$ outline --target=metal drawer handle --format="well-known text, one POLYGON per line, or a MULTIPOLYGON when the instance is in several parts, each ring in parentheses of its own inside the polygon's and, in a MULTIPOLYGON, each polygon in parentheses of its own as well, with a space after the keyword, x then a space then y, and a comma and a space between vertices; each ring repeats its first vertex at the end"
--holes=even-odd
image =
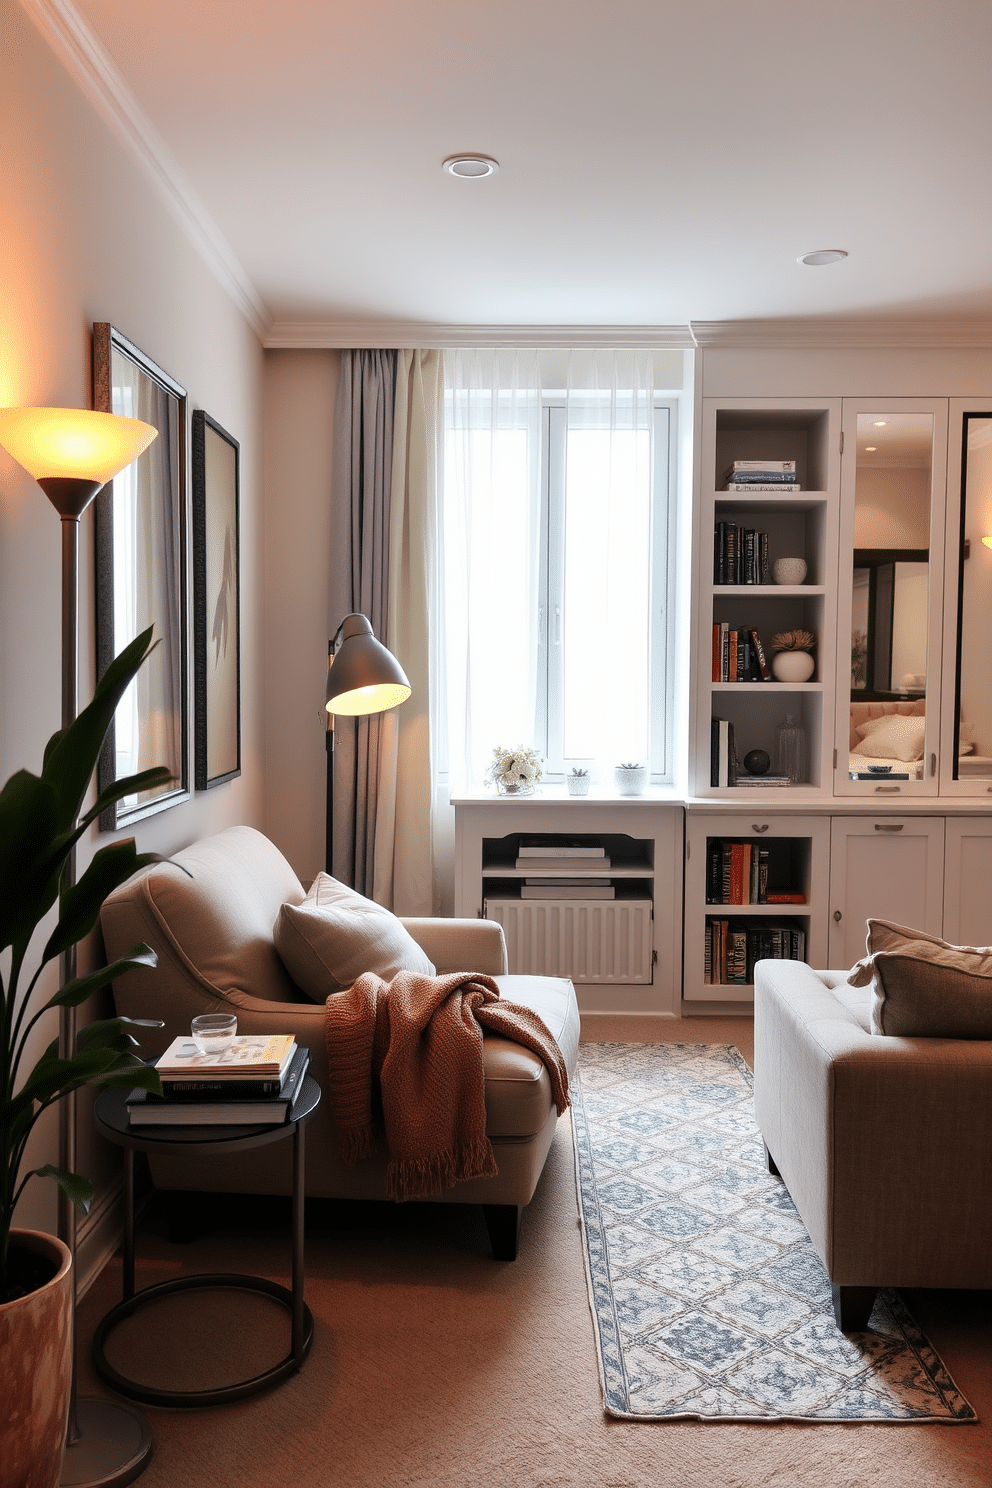
POLYGON ((890 832, 894 833, 903 830, 904 823, 894 824, 886 824, 874 823, 874 829, 878 832, 890 832))
POLYGON ((760 825, 758 824, 752 824, 752 830, 758 833, 763 833, 768 830, 768 823, 760 825))
POLYGON ((901 786, 891 785, 889 786, 876 786, 875 789, 876 793, 899 793, 901 790, 901 786))
POLYGON ((836 922, 840 922, 842 918, 842 912, 839 910, 835 910, 833 913, 833 918, 836 922))

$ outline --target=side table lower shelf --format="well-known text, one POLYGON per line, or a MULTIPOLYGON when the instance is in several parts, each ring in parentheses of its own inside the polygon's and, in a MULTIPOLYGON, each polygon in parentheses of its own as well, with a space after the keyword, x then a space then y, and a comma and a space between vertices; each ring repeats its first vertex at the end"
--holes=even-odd
POLYGON ((275 1384, 301 1367, 313 1341, 313 1316, 303 1296, 304 1278, 303 1248, 304 1238, 305 1159, 304 1128, 320 1102, 320 1087, 309 1075, 294 1107, 293 1119, 278 1127, 131 1127, 126 1108, 126 1090, 106 1089, 96 1101, 96 1123, 101 1133, 125 1149, 125 1227, 123 1253, 123 1300, 108 1312, 95 1331, 92 1348, 94 1366, 103 1381, 124 1396, 149 1404, 177 1408, 203 1407, 242 1399, 275 1384), (136 1291, 134 1283, 134 1156, 136 1151, 179 1152, 194 1146, 205 1155, 233 1152, 266 1144, 293 1134, 292 1255, 292 1288, 262 1278, 234 1273, 209 1273, 177 1278, 136 1291), (271 1297, 285 1306, 292 1316, 291 1349, 281 1361, 249 1379, 211 1388, 174 1390, 143 1384, 118 1373, 106 1358, 106 1344, 113 1331, 147 1304, 167 1296, 204 1289, 233 1289, 271 1297))

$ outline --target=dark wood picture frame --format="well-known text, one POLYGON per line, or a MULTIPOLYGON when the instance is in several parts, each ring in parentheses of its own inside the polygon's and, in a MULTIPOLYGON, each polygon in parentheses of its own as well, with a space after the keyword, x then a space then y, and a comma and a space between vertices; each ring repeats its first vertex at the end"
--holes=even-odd
POLYGON ((93 325, 93 408, 140 418, 158 428, 158 437, 140 457, 99 493, 95 504, 97 673, 100 677, 125 644, 151 623, 156 643, 112 720, 98 766, 98 784, 102 790, 119 778, 150 766, 165 765, 173 773, 170 783, 119 802, 101 814, 99 827, 110 832, 190 798, 188 755, 188 661, 186 550, 186 390, 109 323, 93 325))
POLYGON ((196 789, 205 790, 234 779, 241 774, 240 557, 240 443, 204 411, 196 409, 192 416, 192 477, 194 624, 194 778, 196 789))

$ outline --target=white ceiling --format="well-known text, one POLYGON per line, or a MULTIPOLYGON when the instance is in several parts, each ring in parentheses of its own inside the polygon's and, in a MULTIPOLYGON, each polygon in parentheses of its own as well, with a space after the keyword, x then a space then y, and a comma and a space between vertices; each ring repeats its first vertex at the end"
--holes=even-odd
MULTIPOLYGON (((663 327, 695 322, 794 318, 992 320, 992 194, 988 186, 991 110, 992 4, 987 0, 632 0, 507 0, 491 6, 425 0, 195 0, 75 0, 75 11, 136 101, 127 106, 160 136, 175 184, 216 227, 261 302, 259 317, 286 339, 319 339, 319 328, 343 322, 663 327), (502 167, 490 180, 457 180, 441 171, 442 159, 462 150, 492 154, 502 167), (824 247, 844 247, 850 258, 830 268, 801 267, 797 256, 824 247)), ((79 33, 69 0, 21 0, 36 15, 55 11, 79 33)))

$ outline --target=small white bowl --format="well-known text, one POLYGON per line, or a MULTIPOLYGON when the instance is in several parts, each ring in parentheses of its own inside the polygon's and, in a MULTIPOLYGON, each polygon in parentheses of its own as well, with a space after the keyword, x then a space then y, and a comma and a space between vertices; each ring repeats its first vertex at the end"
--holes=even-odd
POLYGON ((800 557, 782 557, 774 561, 772 570, 775 583, 779 585, 800 585, 804 582, 807 572, 807 563, 800 557))

